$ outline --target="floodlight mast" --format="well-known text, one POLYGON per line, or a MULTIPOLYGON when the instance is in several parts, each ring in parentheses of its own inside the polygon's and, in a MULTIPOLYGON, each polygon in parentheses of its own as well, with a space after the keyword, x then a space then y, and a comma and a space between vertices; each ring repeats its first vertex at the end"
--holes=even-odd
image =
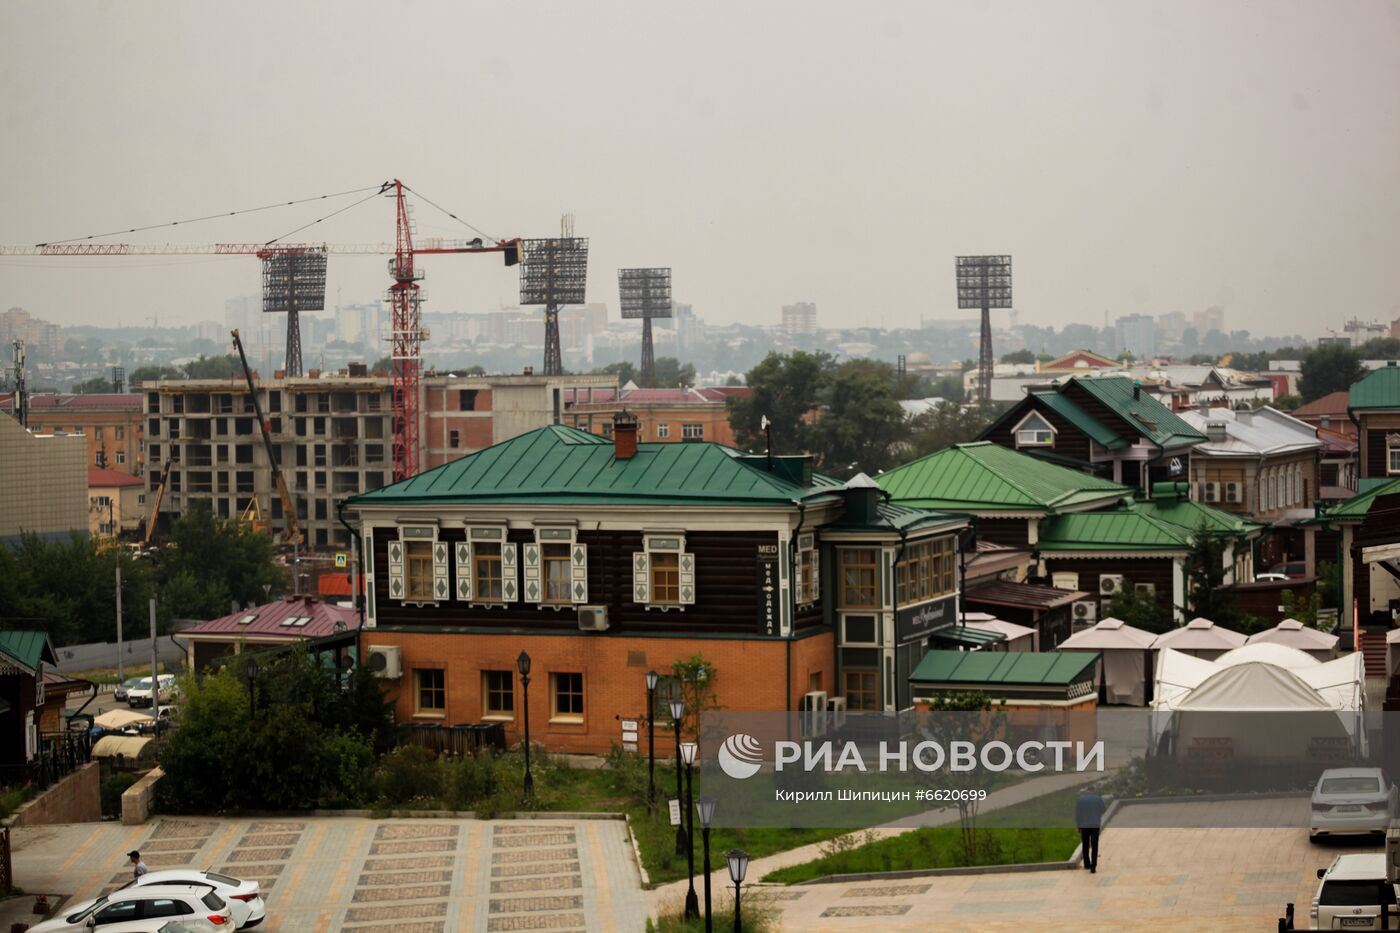
POLYGON ((957 279, 958 305, 959 309, 981 309, 981 318, 977 386, 977 400, 984 403, 990 401, 993 372, 993 355, 990 316, 991 308, 1011 308, 1011 257, 1007 255, 981 255, 977 256, 957 256, 955 266, 957 279))
POLYGON ((651 321, 655 318, 668 318, 672 316, 671 267, 659 268, 626 268, 618 270, 621 317, 625 319, 641 318, 643 323, 641 366, 639 377, 641 387, 648 388, 655 387, 655 363, 651 321))

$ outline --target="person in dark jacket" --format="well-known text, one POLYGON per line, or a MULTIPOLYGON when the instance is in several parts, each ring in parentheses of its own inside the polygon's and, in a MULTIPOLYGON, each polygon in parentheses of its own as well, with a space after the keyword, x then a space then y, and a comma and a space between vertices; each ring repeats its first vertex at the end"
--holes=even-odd
POLYGON ((1099 843, 1103 815, 1106 808, 1104 800, 1093 785, 1085 787, 1076 800, 1075 809, 1075 821, 1081 835, 1081 851, 1084 865, 1092 873, 1096 873, 1098 859, 1099 843))

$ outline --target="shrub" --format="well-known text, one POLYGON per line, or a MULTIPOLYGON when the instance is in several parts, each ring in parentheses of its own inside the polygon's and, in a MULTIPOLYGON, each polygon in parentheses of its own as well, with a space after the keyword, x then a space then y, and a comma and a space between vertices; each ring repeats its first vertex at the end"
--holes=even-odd
POLYGON ((440 800, 444 795, 443 767, 435 753, 421 746, 404 745, 381 757, 373 783, 378 800, 392 804, 400 804, 415 800, 440 800))
POLYGON ((118 817, 121 815, 121 797, 124 792, 135 783, 137 779, 135 775, 128 772, 118 772, 104 779, 100 786, 100 803, 102 815, 118 817))

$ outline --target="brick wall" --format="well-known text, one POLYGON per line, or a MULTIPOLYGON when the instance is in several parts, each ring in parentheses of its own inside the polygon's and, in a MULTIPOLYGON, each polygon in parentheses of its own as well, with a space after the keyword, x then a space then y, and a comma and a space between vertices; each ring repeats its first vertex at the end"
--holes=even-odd
POLYGON ((410 633, 366 630, 362 638, 366 645, 399 645, 404 675, 398 681, 385 681, 398 721, 452 725, 484 720, 482 671, 512 671, 515 711, 505 725, 511 743, 521 739, 524 702, 515 660, 523 648, 533 659, 529 693, 531 739, 557 751, 604 753, 621 738, 618 717, 634 718, 646 714, 645 674, 650 669, 666 675, 672 663, 701 653, 716 669, 712 683, 720 708, 731 711, 780 711, 797 706, 813 675, 820 675, 823 690, 835 690, 834 636, 828 632, 791 642, 791 692, 785 691, 788 643, 777 639, 618 637, 580 634, 539 635, 410 633), (552 715, 551 677, 555 673, 583 674, 584 710, 581 722, 568 722, 552 715), (417 671, 442 670, 446 693, 445 712, 424 714, 418 710, 417 671))
POLYGON ((102 817, 100 803, 100 765, 90 761, 34 799, 23 805, 12 818, 11 825, 44 825, 100 821, 102 817))

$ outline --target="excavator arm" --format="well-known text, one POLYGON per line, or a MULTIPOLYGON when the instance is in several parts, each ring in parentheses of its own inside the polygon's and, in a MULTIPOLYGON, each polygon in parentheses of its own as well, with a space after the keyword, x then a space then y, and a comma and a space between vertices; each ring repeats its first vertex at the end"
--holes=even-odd
POLYGON ((284 479, 272 439, 270 425, 265 418, 258 397, 252 374, 238 330, 234 329, 231 333, 234 344, 238 352, 258 423, 260 427, 276 489, 281 501, 286 525, 282 536, 284 543, 299 543, 303 540, 295 508, 284 479))

